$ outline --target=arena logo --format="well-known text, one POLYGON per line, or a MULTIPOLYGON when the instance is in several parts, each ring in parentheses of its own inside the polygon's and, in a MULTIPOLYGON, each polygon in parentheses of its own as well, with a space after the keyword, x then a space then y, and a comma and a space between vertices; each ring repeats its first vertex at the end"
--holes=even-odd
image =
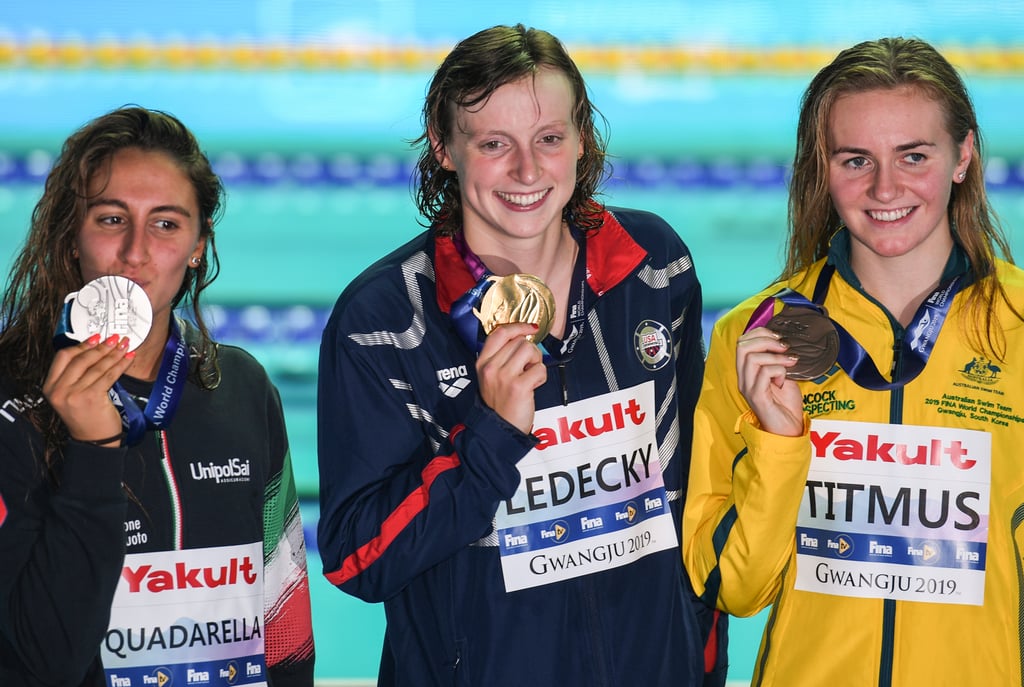
POLYGON ((468 377, 468 370, 466 365, 460 365, 436 370, 439 388, 443 394, 451 398, 457 397, 472 382, 468 377))

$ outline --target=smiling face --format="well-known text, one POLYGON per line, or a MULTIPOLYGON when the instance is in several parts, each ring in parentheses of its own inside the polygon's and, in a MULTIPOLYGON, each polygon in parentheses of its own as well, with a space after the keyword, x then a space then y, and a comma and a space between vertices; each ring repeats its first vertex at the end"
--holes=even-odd
POLYGON ((944 114, 939 104, 917 89, 903 87, 895 89, 872 90, 843 95, 835 101, 830 114, 827 142, 829 151, 829 191, 835 208, 851 234, 851 259, 855 269, 860 265, 879 265, 907 258, 933 265, 945 263, 953 243, 947 211, 953 183, 959 183, 970 162, 973 143, 973 132, 958 144, 947 130, 944 114))
POLYGON ((574 94, 569 80, 559 71, 544 67, 533 77, 527 77, 499 87, 481 106, 473 109, 458 108, 451 140, 442 142, 431 139, 441 165, 455 171, 458 177, 463 208, 463 228, 467 240, 478 252, 497 250, 519 239, 545 239, 559 236, 563 211, 572 196, 576 183, 577 162, 583 152, 582 140, 573 120, 574 94))
POLYGON ((128 148, 118 151, 90 181, 86 213, 77 235, 76 245, 82 277, 87 282, 104 275, 121 275, 141 285, 153 305, 154 333, 167 330, 173 301, 181 287, 192 257, 202 258, 206 238, 200 238, 200 214, 194 189, 188 177, 166 153, 128 148))

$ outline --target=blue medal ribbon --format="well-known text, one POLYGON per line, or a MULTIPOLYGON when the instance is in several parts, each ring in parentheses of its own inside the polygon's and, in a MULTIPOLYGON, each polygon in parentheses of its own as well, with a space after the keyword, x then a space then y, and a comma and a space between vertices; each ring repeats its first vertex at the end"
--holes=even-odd
MULTIPOLYGON (((839 337, 838 363, 852 380, 861 387, 872 390, 889 390, 902 387, 917 377, 925 368, 955 296, 962 286, 958 276, 940 284, 938 288, 922 302, 915 314, 912 325, 906 329, 900 344, 900 356, 905 362, 898 376, 889 381, 881 373, 862 345, 833 318, 829 317, 839 337)), ((812 300, 787 287, 762 301, 751 316, 745 331, 765 324, 772 316, 776 299, 792 306, 812 308, 827 317, 827 313, 822 304, 826 296, 836 267, 827 263, 819 274, 812 300)))
POLYGON ((172 317, 170 323, 170 334, 166 343, 159 370, 148 400, 144 409, 140 409, 134 399, 118 381, 110 390, 111 399, 121 415, 127 434, 126 445, 134 445, 140 442, 146 431, 164 429, 171 423, 187 382, 189 365, 188 348, 180 332, 176 319, 172 317))
MULTIPOLYGON (((482 325, 473 311, 479 307, 484 295, 494 283, 488 278, 494 275, 467 245, 462 234, 457 232, 452 241, 477 284, 453 302, 450 312, 456 330, 463 342, 477 354, 481 351, 486 337, 482 325)), ((551 353, 545 343, 558 341, 550 335, 537 344, 543 355, 544 363, 548 366, 566 362, 571 358, 576 344, 580 339, 584 329, 586 269, 585 240, 577 239, 579 249, 574 271, 569 302, 568 333, 557 354, 551 353)))

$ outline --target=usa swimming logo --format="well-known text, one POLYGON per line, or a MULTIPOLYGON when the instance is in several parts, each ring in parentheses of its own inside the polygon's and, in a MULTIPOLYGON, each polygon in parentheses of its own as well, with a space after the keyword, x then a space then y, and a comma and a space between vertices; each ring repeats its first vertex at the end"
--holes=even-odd
POLYGON ((669 330, 661 323, 651 320, 644 320, 637 327, 634 333, 634 348, 640 363, 648 370, 655 371, 667 365, 671 359, 671 338, 669 330))

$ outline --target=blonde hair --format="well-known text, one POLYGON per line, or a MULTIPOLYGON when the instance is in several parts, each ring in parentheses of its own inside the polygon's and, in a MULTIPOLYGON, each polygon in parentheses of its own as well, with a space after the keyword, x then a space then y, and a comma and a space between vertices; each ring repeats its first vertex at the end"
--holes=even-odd
POLYGON ((829 240, 842 224, 829 195, 829 154, 827 142, 830 117, 834 104, 842 95, 878 89, 914 88, 941 106, 948 132, 959 145, 974 131, 974 150, 963 181, 952 186, 948 212, 954 239, 967 254, 975 287, 970 293, 960 316, 971 346, 1002 361, 1005 354, 1005 337, 993 304, 1001 298, 1020 320, 1024 317, 1009 300, 995 273, 997 257, 1013 262, 1009 245, 987 196, 984 177, 983 144, 972 100, 959 73, 933 46, 919 39, 895 37, 863 42, 843 51, 815 76, 802 96, 788 206, 788 238, 786 260, 780 279, 787 279, 827 255, 829 240))

